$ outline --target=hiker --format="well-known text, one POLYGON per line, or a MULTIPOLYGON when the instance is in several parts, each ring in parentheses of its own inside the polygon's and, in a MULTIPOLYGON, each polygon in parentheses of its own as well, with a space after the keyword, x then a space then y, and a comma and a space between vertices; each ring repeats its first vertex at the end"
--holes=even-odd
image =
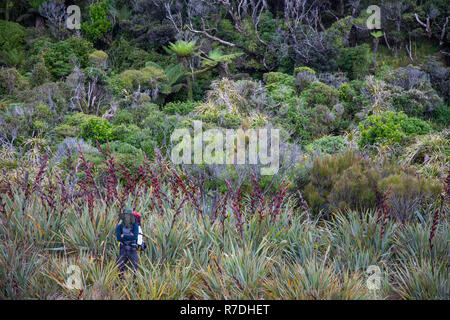
POLYGON ((119 268, 120 275, 118 276, 122 277, 123 271, 125 270, 127 262, 129 261, 134 272, 138 267, 139 262, 138 253, 138 245, 137 243, 139 232, 138 218, 136 216, 132 211, 128 209, 124 209, 121 215, 118 215, 122 221, 116 228, 116 233, 117 239, 119 243, 119 256, 117 260, 117 264, 119 268))

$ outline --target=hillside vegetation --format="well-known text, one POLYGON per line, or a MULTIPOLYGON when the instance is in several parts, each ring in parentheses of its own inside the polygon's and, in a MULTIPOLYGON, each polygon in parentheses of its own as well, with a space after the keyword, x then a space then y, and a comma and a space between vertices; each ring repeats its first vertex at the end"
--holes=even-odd
POLYGON ((0 299, 450 299, 449 276, 450 124, 450 8, 447 0, 400 1, 252 0, 132 0, 76 1, 81 13, 79 28, 68 29, 68 2, 61 0, 8 0, 0 2, 0 299), (275 175, 261 175, 261 165, 173 164, 171 134, 178 128, 193 133, 196 121, 201 121, 205 130, 280 128, 280 165, 275 175), (140 253, 140 267, 135 279, 129 273, 124 280, 119 279, 115 261, 119 251, 115 236, 118 214, 124 207, 139 211, 148 248, 140 253), (72 290, 66 285, 71 264, 81 269, 81 288, 72 290), (380 25, 377 30, 368 29, 369 5, 380 7, 380 25), (376 268, 375 289, 369 284, 376 268))

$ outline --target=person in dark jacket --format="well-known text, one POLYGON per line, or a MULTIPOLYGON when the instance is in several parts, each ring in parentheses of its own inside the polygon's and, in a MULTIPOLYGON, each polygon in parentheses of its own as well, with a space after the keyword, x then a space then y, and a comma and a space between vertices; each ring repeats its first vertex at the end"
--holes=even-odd
POLYGON ((117 260, 117 264, 120 272, 120 277, 126 268, 127 263, 130 262, 131 264, 131 268, 135 271, 137 270, 139 262, 137 250, 137 240, 139 232, 139 228, 137 223, 133 223, 132 228, 126 228, 123 223, 122 223, 117 226, 116 231, 116 236, 119 243, 119 256, 117 260))

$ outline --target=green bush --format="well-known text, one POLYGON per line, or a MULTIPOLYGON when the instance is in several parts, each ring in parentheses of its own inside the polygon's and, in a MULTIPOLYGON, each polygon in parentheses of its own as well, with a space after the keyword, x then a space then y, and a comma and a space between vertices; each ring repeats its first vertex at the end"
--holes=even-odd
POLYGON ((339 97, 340 102, 342 102, 344 107, 344 116, 348 121, 352 121, 357 113, 361 111, 366 106, 370 103, 369 98, 362 93, 361 92, 364 86, 364 82, 359 80, 354 80, 347 83, 342 84, 338 89, 339 97))
POLYGON ((272 100, 271 104, 284 103, 291 104, 292 100, 296 95, 297 88, 296 87, 296 80, 293 76, 279 72, 270 72, 264 74, 263 77, 265 83, 265 87, 269 96, 270 100, 272 100))
POLYGON ((104 51, 100 50, 96 50, 90 54, 89 57, 89 61, 96 67, 102 69, 106 69, 108 56, 104 51))
POLYGON ((101 144, 110 141, 115 140, 114 131, 114 127, 105 119, 101 119, 93 118, 86 123, 81 126, 81 131, 77 137, 82 138, 87 141, 91 141, 94 144, 97 140, 101 144))
POLYGON ((113 70, 119 73, 129 69, 140 69, 144 67, 147 61, 153 61, 151 55, 147 52, 142 49, 132 46, 129 42, 122 38, 113 41, 107 52, 109 57, 109 61, 113 70))
POLYGON ((317 79, 316 76, 316 72, 312 69, 308 67, 297 67, 296 69, 295 67, 295 72, 297 83, 298 86, 300 91, 301 91, 307 88, 317 79))
POLYGON ((278 85, 283 84, 289 86, 295 86, 295 77, 294 77, 290 75, 279 72, 270 72, 264 74, 263 77, 266 87, 270 87, 270 85, 278 85))
POLYGON ((199 105, 199 102, 193 102, 187 101, 185 102, 177 101, 175 102, 170 102, 165 105, 163 111, 168 114, 174 115, 175 114, 186 115, 193 111, 195 107, 199 105))
POLYGON ((307 145, 305 149, 309 152, 313 153, 318 152, 325 154, 332 154, 339 153, 345 149, 347 145, 346 139, 342 136, 327 136, 314 140, 311 144, 307 145))
POLYGON ((56 42, 52 42, 48 39, 38 39, 33 45, 33 50, 38 58, 42 54, 46 67, 55 79, 59 79, 70 74, 73 68, 71 61, 74 57, 78 61, 81 68, 86 68, 89 64, 89 54, 94 51, 92 43, 84 39, 73 36, 72 38, 56 42))
POLYGON ((24 27, 17 23, 9 21, 0 20, 0 61, 4 63, 9 66, 20 66, 24 62, 25 58, 25 53, 24 49, 25 43, 27 36, 27 31, 24 27))
POLYGON ((167 80, 164 70, 156 68, 153 66, 148 66, 144 68, 139 70, 126 70, 116 76, 112 78, 110 83, 114 92, 115 90, 116 94, 121 94, 125 90, 131 92, 138 89, 139 87, 143 90, 150 89, 155 90, 158 86, 158 84, 163 82, 167 80))
POLYGON ((305 90, 301 93, 301 97, 304 98, 309 108, 313 108, 317 105, 324 105, 328 107, 332 107, 338 103, 339 99, 339 93, 336 88, 327 85, 321 82, 313 82, 309 88, 305 90))
POLYGON ((77 112, 70 115, 59 125, 55 129, 55 131, 59 137, 63 139, 67 137, 76 137, 80 133, 81 127, 85 125, 88 122, 93 119, 101 120, 101 118, 94 115, 85 114, 81 112, 77 112))
POLYGON ((338 58, 338 65, 341 70, 347 73, 349 79, 353 80, 365 77, 368 73, 370 65, 373 61, 370 47, 368 44, 364 44, 358 46, 346 48, 342 48, 341 54, 338 58))
POLYGON ((425 121, 415 118, 409 117, 403 113, 398 113, 390 111, 385 112, 377 115, 371 115, 364 121, 360 123, 359 127, 361 135, 361 139, 358 142, 360 146, 371 145, 378 143, 399 143, 408 136, 427 134, 431 131, 431 126, 425 121))
POLYGON ((81 27, 82 32, 91 40, 95 42, 100 39, 106 34, 112 30, 112 23, 108 19, 108 9, 106 1, 101 1, 93 3, 89 6, 89 22, 84 22, 81 27))
POLYGON ((10 95, 17 94, 21 92, 28 87, 28 82, 24 76, 15 68, 2 68, 0 71, 0 95, 10 95))
POLYGON ((444 126, 449 126, 450 124, 450 106, 449 106, 445 104, 441 104, 440 106, 433 110, 432 115, 432 117, 433 121, 444 126))
POLYGON ((330 156, 332 155, 326 155, 322 157, 318 157, 314 158, 313 165, 309 174, 309 182, 306 186, 303 191, 306 200, 311 208, 313 214, 316 215, 323 211, 327 215, 329 215, 331 209, 328 200, 330 193, 333 188, 334 184, 339 178, 345 170, 356 164, 360 159, 359 155, 358 155, 353 152, 347 151, 346 153, 330 156))
POLYGON ((128 124, 132 124, 133 122, 133 115, 127 110, 123 109, 119 111, 115 114, 114 121, 113 121, 115 125, 128 124))
POLYGON ((380 177, 380 173, 366 161, 358 161, 350 167, 345 170, 337 177, 327 198, 328 201, 332 210, 343 210, 347 209, 363 211, 375 207, 375 199, 374 184, 380 177))
POLYGON ((39 60, 33 67, 30 79, 30 83, 34 86, 37 86, 51 80, 52 76, 48 70, 45 64, 45 62, 42 56, 41 56, 39 60))

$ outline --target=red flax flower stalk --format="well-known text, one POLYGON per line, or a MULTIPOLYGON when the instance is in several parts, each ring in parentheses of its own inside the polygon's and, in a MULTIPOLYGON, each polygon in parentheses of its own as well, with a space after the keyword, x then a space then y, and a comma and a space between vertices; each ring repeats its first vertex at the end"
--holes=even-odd
POLYGON ((162 218, 163 214, 163 208, 162 204, 160 188, 160 184, 157 176, 154 176, 152 179, 152 184, 151 182, 154 197, 156 200, 156 205, 157 203, 159 213, 162 218))
POLYGON ((183 200, 179 205, 174 215, 172 220, 170 229, 168 234, 166 238, 168 239, 174 226, 174 224, 178 215, 181 213, 181 210, 185 203, 188 199, 186 195, 183 200))
POLYGON ((111 205, 114 199, 118 199, 118 195, 117 190, 118 180, 116 172, 116 166, 114 157, 111 153, 109 142, 106 150, 102 150, 100 145, 97 140, 97 149, 103 154, 104 162, 107 168, 108 172, 106 179, 106 203, 108 207, 111 205))
POLYGON ((379 211, 379 215, 381 218, 381 223, 382 223, 380 231, 380 239, 382 239, 383 235, 384 235, 386 226, 390 217, 390 208, 387 203, 389 196, 391 192, 391 187, 389 187, 388 191, 385 193, 381 195, 380 201, 378 209, 379 211))
POLYGON ((433 217, 431 228, 430 230, 429 243, 431 254, 432 266, 432 270, 434 273, 434 254, 433 249, 434 245, 433 240, 436 234, 436 231, 439 224, 440 217, 440 213, 445 212, 444 210, 443 212, 445 202, 450 200, 450 169, 446 178, 444 181, 444 192, 441 197, 441 200, 440 207, 434 212, 433 217))
POLYGON ((196 191, 195 187, 189 185, 184 181, 182 180, 175 170, 172 170, 172 174, 174 175, 176 181, 177 187, 181 188, 182 192, 185 194, 187 194, 191 202, 194 206, 196 210, 198 213, 202 214, 202 209, 200 206, 199 201, 195 195, 196 191), (189 191, 188 188, 189 188, 194 192, 189 191))
POLYGON ((288 189, 291 183, 290 182, 286 184, 285 184, 284 180, 280 187, 277 191, 273 201, 274 207, 273 205, 273 210, 271 213, 273 223, 277 218, 280 212, 281 206, 284 201, 288 189))
POLYGON ((434 246, 433 242, 434 236, 435 238, 436 231, 439 221, 439 217, 440 209, 437 209, 434 214, 430 232, 429 241, 430 246, 430 250, 432 250, 434 246))
MULTIPOLYGON (((250 207, 251 213, 254 214, 256 210, 256 209, 260 208, 262 200, 262 194, 260 188, 259 189, 259 184, 253 171, 252 172, 251 176, 252 182, 252 186, 250 207)), ((258 210, 258 214, 260 214, 260 210, 258 210)))
POLYGON ((243 242, 244 242, 243 225, 243 223, 242 200, 240 188, 238 187, 234 193, 230 183, 226 180, 225 181, 225 182, 231 195, 232 201, 231 207, 232 207, 234 217, 235 217, 236 221, 236 225, 238 228, 243 242))
POLYGON ((224 196, 221 205, 220 218, 220 222, 222 226, 222 236, 224 239, 224 225, 225 221, 228 217, 228 215, 226 209, 228 204, 228 200, 230 196, 230 192, 227 192, 224 196))
POLYGON ((93 215, 94 201, 95 197, 100 195, 98 188, 95 184, 94 179, 92 172, 93 165, 92 163, 88 163, 80 149, 80 157, 81 165, 84 169, 85 177, 80 180, 81 187, 83 191, 83 196, 87 198, 89 212, 91 216, 91 220, 93 219, 93 215))
POLYGON ((35 191, 40 190, 42 181, 47 168, 47 162, 49 158, 49 154, 45 154, 42 159, 41 162, 38 174, 36 176, 34 184, 32 189, 32 193, 37 192, 35 191))
POLYGON ((127 194, 131 194, 134 193, 136 185, 136 181, 132 176, 130 172, 122 163, 118 163, 119 167, 120 167, 122 172, 121 172, 125 180, 125 191, 127 194))

